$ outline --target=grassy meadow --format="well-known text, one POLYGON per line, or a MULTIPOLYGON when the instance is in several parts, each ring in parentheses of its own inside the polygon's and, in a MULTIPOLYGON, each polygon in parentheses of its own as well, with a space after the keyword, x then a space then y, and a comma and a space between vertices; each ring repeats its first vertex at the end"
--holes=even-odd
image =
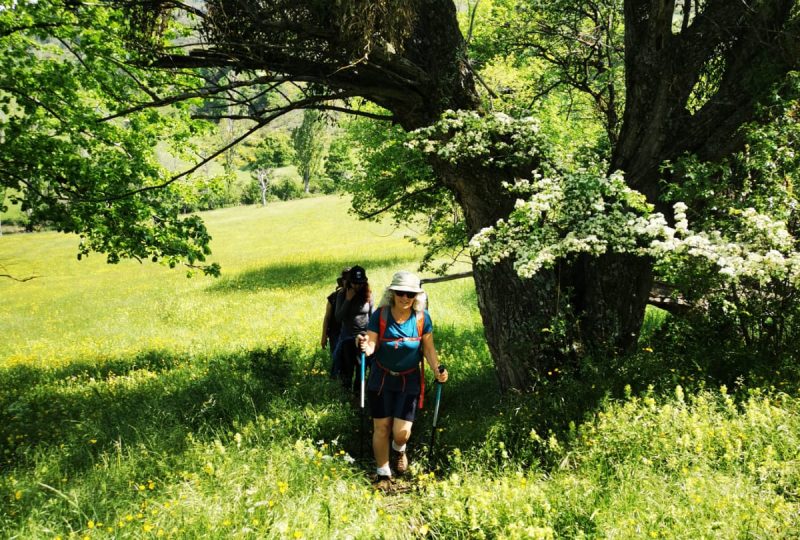
POLYGON ((552 373, 531 395, 499 394, 483 334, 470 279, 428 285, 437 347, 452 376, 444 388, 436 452, 428 459, 432 412, 427 405, 415 425, 407 492, 386 496, 370 487, 372 464, 361 438, 359 417, 338 385, 327 377, 328 353, 318 348, 325 299, 343 265, 362 264, 378 294, 397 269, 414 269, 422 253, 390 225, 358 222, 348 214, 346 199, 322 197, 256 207, 229 208, 203 214, 214 240, 211 260, 222 264, 223 276, 217 279, 130 261, 108 266, 100 254, 77 262, 77 238, 47 232, 0 237, 0 265, 15 277, 37 276, 28 282, 0 279, 0 538, 696 538, 797 538, 800 534, 800 409, 794 380, 728 390, 708 383, 688 359, 662 353, 656 334, 664 314, 651 313, 640 354, 624 363, 598 362, 594 372, 580 378, 552 373))

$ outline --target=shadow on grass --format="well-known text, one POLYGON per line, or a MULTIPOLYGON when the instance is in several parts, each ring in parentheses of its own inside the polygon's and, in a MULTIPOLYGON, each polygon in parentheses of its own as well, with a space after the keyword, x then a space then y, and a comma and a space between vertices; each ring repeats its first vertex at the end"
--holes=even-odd
MULTIPOLYGON (((262 418, 280 420, 261 441, 292 444, 299 438, 339 440, 342 447, 371 467, 369 443, 370 421, 366 421, 365 442, 362 446, 358 411, 348 406, 349 398, 338 382, 327 378, 328 352, 320 350, 312 354, 278 346, 269 349, 244 351, 208 358, 185 358, 159 350, 95 363, 89 360, 53 370, 22 366, 0 369, 0 467, 23 470, 35 468, 38 457, 45 455, 57 460, 60 468, 74 472, 90 468, 102 455, 120 447, 143 447, 156 456, 176 456, 186 450, 188 437, 210 441, 231 436, 242 426, 262 418)), ((474 463, 483 466, 553 466, 529 440, 532 429, 545 439, 551 432, 560 438, 569 432, 571 422, 578 424, 594 415, 606 397, 623 397, 626 384, 637 394, 655 381, 658 389, 667 391, 682 380, 686 389, 694 376, 702 385, 702 375, 689 361, 658 362, 654 355, 587 364, 581 372, 542 378, 532 393, 501 393, 480 327, 468 328, 438 325, 435 340, 449 368, 451 380, 443 387, 433 465, 448 469, 448 457, 455 448, 473 453, 474 463)), ((417 417, 411 442, 412 458, 428 456, 434 406, 434 386, 428 369, 428 393, 424 410, 417 417)))
MULTIPOLYGON (((18 366, 0 370, 0 462, 10 467, 30 468, 41 453, 60 454, 60 466, 72 471, 81 470, 91 465, 99 454, 117 447, 144 445, 153 453, 169 455, 181 453, 187 444, 187 436, 214 437, 236 425, 246 423, 259 416, 268 418, 290 416, 292 411, 302 409, 289 390, 299 378, 298 369, 289 359, 295 357, 285 346, 208 358, 185 359, 154 350, 134 357, 112 359, 99 365, 81 361, 55 371, 18 366)), ((303 419, 282 422, 281 434, 287 437, 305 436, 316 429, 303 419)), ((323 404, 336 393, 318 390, 310 394, 323 404)))
MULTIPOLYGON (((363 258, 354 257, 335 260, 316 261, 299 264, 289 263, 282 263, 270 264, 257 269, 247 271, 231 276, 223 276, 207 289, 211 293, 227 293, 243 291, 253 292, 278 288, 292 288, 329 285, 333 287, 343 268, 357 264, 366 268, 368 277, 373 270, 387 268, 396 269, 413 266, 416 262, 415 258, 392 257, 386 258, 363 258)), ((371 283, 374 290, 382 288, 385 284, 371 283)))
MULTIPOLYGON (((338 440, 342 447, 371 468, 370 432, 372 422, 365 418, 363 433, 359 427, 359 411, 349 406, 350 397, 338 382, 328 379, 328 351, 307 354, 281 346, 264 350, 253 350, 208 358, 184 358, 165 351, 149 351, 135 356, 114 358, 98 363, 88 360, 53 370, 22 366, 0 369, 0 464, 13 469, 33 469, 43 454, 57 461, 58 468, 73 475, 90 468, 104 455, 120 448, 143 447, 158 460, 183 454, 190 440, 212 440, 225 437, 258 418, 279 419, 270 435, 272 441, 292 444, 299 438, 338 440)), ((442 326, 437 328, 437 340, 447 348, 452 379, 442 390, 439 455, 443 457, 454 447, 467 448, 482 444, 494 428, 503 403, 480 328, 465 330, 442 326)), ((433 385, 429 384, 426 408, 419 414, 412 443, 418 456, 428 447, 433 409, 433 385)))
MULTIPOLYGON (((562 444, 576 436, 575 427, 594 420, 609 400, 624 400, 633 395, 674 396, 676 386, 681 385, 687 395, 705 388, 717 388, 726 382, 730 390, 734 380, 747 380, 750 386, 782 390, 793 387, 784 381, 788 369, 754 371, 730 365, 724 377, 709 367, 709 361, 699 363, 696 356, 676 353, 663 342, 651 341, 634 354, 616 358, 584 358, 580 366, 548 373, 537 378, 535 386, 528 392, 500 392, 493 362, 488 354, 481 327, 470 330, 437 327, 437 345, 448 350, 447 360, 451 378, 443 389, 434 462, 429 465, 448 470, 450 453, 458 448, 470 463, 482 467, 537 467, 548 470, 559 467, 561 463, 552 461, 562 454, 547 451, 541 442, 554 435, 562 444)), ((432 415, 428 409, 418 418, 415 428, 417 444, 423 444, 417 456, 427 455, 427 444, 430 439, 432 415)))

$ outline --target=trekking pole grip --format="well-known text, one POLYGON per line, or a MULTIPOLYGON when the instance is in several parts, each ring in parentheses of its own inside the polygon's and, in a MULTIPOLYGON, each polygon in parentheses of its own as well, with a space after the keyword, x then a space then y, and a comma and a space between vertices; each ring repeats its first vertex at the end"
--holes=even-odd
MULTIPOLYGON (((444 373, 445 370, 446 372, 446 366, 443 364, 439 364, 438 369, 439 374, 444 373)), ((436 384, 442 384, 444 383, 439 383, 438 379, 439 378, 435 379, 436 384)))

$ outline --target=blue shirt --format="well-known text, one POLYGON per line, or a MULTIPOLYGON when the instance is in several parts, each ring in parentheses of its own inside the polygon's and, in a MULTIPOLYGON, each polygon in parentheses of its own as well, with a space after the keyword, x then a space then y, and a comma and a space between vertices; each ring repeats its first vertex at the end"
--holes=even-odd
MULTIPOLYGON (((411 340, 413 341, 381 342, 375 353, 375 357, 381 365, 390 370, 399 372, 414 368, 420 361, 420 353, 422 345, 421 340, 411 340)), ((392 316, 391 309, 387 308, 385 333, 383 339, 411 338, 422 337, 417 335, 417 323, 416 312, 412 312, 411 316, 404 323, 397 323, 392 316)), ((380 335, 380 315, 383 309, 377 309, 370 317, 367 329, 380 335)), ((433 328, 430 316, 427 309, 424 313, 423 335, 432 332, 433 328)))

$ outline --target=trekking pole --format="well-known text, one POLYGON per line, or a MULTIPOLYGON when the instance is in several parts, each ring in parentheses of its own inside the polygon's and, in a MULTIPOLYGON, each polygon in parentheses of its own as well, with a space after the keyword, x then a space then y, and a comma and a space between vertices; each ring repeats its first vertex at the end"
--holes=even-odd
MULTIPOLYGON (((435 398, 433 422, 428 460, 430 464, 432 461, 436 436, 436 431, 440 405, 442 388, 443 384, 436 380, 435 385, 435 398)), ((440 364, 438 368, 439 373, 443 373, 446 369, 445 366, 440 364)))
POLYGON ((360 407, 363 413, 365 406, 365 353, 361 351, 360 358, 360 407))
POLYGON ((365 354, 362 350, 360 354, 360 447, 361 445, 360 452, 362 457, 364 456, 365 430, 364 423, 365 425, 365 367, 366 361, 365 354))

